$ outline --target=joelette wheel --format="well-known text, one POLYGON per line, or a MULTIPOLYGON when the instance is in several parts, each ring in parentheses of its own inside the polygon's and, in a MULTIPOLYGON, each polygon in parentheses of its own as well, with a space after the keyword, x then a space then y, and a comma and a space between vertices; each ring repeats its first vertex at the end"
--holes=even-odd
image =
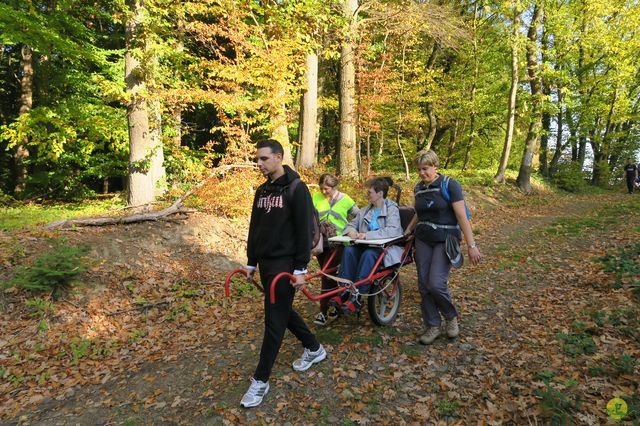
POLYGON ((402 289, 398 274, 393 274, 376 280, 375 284, 371 289, 370 296, 367 297, 368 310, 371 320, 376 324, 382 326, 387 326, 393 324, 399 311, 402 299, 402 289))

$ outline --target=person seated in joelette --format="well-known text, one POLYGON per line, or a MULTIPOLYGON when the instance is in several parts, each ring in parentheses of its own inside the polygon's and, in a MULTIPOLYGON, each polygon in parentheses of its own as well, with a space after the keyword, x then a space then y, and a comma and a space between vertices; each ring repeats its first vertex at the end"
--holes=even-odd
MULTIPOLYGON (((344 229, 344 234, 351 238, 363 240, 369 240, 401 237, 403 233, 398 205, 394 202, 386 198, 389 187, 394 183, 390 177, 377 177, 366 182, 368 206, 360 209, 357 215, 344 229)), ((345 247, 342 257, 339 277, 354 282, 360 281, 369 275, 383 249, 379 247, 373 247, 362 244, 345 247)), ((334 306, 339 305, 343 313, 357 312, 361 307, 362 303, 357 293, 368 294, 371 284, 367 283, 357 287, 358 292, 352 294, 347 291, 341 296, 334 297, 331 302, 334 306)), ((403 248, 399 246, 391 246, 386 248, 386 252, 383 262, 385 268, 400 262, 403 248)))

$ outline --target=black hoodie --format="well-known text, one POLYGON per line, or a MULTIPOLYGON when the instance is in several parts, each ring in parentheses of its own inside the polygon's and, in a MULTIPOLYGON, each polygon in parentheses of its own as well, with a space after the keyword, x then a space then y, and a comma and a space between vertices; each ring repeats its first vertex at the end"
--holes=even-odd
POLYGON ((313 206, 311 197, 307 186, 301 182, 297 184, 292 195, 289 189, 290 182, 300 178, 298 174, 288 166, 284 165, 285 174, 272 182, 268 180, 257 189, 254 198, 248 237, 247 248, 248 266, 256 266, 260 261, 278 258, 291 258, 294 262, 294 269, 305 269, 310 259, 310 254, 312 246, 312 230, 310 226, 310 219, 313 214, 313 206))

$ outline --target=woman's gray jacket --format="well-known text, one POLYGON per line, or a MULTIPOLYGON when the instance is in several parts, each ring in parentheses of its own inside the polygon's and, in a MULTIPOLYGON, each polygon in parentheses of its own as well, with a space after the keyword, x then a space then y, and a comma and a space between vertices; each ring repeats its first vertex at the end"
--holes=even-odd
MULTIPOLYGON (((361 233, 366 233, 366 239, 369 240, 399 237, 403 235, 403 231, 401 226, 399 209, 396 203, 390 200, 385 199, 377 220, 380 229, 373 231, 368 231, 368 227, 373 217, 374 210, 374 206, 370 204, 365 207, 360 209, 356 217, 347 224, 343 232, 345 235, 350 231, 355 231, 361 233)), ((383 262, 385 268, 401 262, 403 247, 394 245, 386 248, 386 253, 383 262)))

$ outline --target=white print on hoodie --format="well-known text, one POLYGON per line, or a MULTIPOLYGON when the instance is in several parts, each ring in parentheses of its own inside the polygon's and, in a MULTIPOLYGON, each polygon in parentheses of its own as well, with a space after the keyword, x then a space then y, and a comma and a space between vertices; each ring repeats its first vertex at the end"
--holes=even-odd
POLYGON ((269 194, 265 196, 261 196, 258 200, 257 204, 257 208, 264 209, 265 213, 269 213, 272 208, 283 208, 283 195, 281 194, 276 195, 272 194, 269 194))

